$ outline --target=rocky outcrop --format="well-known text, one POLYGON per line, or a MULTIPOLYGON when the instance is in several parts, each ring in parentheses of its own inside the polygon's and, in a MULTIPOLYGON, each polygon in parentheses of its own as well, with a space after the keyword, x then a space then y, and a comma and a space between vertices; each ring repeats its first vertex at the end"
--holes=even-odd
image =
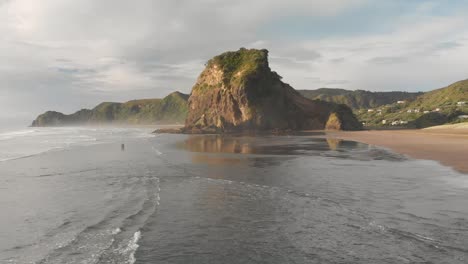
POLYGON ((35 127, 52 126, 61 126, 65 124, 69 124, 71 125, 69 116, 59 112, 53 111, 48 111, 40 115, 33 121, 31 126, 35 127))
POLYGON ((227 52, 215 57, 208 62, 205 69, 200 75, 192 90, 189 100, 189 109, 183 132, 190 133, 200 133, 207 132, 220 133, 242 131, 257 131, 331 129, 350 130, 361 129, 361 125, 347 106, 318 100, 308 100, 287 84, 281 81, 281 77, 269 67, 267 50, 245 49, 234 52, 227 52))

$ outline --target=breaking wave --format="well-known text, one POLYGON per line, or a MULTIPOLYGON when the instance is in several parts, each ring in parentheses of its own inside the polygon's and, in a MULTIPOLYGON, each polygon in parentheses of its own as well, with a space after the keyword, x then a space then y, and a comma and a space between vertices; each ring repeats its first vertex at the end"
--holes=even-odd
POLYGON ((51 151, 55 151, 77 146, 84 146, 128 140, 134 138, 143 138, 152 136, 147 129, 133 128, 104 128, 70 127, 55 127, 53 128, 30 128, 13 131, 9 131, 0 133, 0 162, 24 158, 37 155, 51 151))
POLYGON ((129 254, 129 258, 128 262, 129 264, 133 264, 136 262, 135 253, 139 246, 138 243, 141 237, 141 232, 139 231, 137 231, 129 242, 126 250, 129 254))

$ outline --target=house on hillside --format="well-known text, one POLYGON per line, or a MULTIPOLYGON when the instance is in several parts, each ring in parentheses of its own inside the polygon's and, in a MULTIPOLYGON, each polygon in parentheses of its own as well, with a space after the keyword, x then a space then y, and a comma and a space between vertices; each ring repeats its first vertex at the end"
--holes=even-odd
POLYGON ((390 124, 393 126, 400 125, 404 125, 408 124, 408 121, 401 120, 397 120, 395 121, 394 121, 390 124))
POLYGON ((412 113, 413 111, 414 110, 411 109, 407 110, 407 113, 412 113))
POLYGON ((387 120, 382 120, 382 124, 384 125, 387 124, 387 120))
POLYGON ((458 118, 461 119, 468 119, 468 115, 459 115, 458 118))
POLYGON ((374 112, 374 109, 368 109, 368 112, 374 112))
POLYGON ((397 101, 397 104, 402 104, 406 103, 406 101, 397 101))
POLYGON ((465 101, 461 101, 456 103, 458 104, 456 105, 461 106, 463 106, 467 103, 465 101))

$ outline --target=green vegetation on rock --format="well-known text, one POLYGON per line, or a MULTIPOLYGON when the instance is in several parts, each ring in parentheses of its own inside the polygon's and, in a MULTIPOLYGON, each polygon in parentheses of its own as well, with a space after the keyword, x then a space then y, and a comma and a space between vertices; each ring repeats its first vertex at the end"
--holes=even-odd
POLYGON ((208 61, 207 67, 219 67, 222 71, 224 75, 224 82, 228 83, 236 78, 240 81, 243 77, 255 72, 264 67, 268 65, 268 51, 264 49, 263 50, 249 49, 242 48, 238 51, 234 52, 226 52, 215 57, 208 61), (237 72, 240 75, 236 75, 237 72))

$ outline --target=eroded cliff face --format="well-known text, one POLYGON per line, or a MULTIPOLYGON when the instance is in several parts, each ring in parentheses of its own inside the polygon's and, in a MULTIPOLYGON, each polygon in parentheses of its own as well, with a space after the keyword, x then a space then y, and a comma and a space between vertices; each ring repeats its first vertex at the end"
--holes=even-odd
POLYGON ((289 85, 281 81, 281 77, 270 69, 268 62, 268 50, 241 49, 235 52, 227 52, 215 57, 208 62, 205 69, 200 75, 192 90, 189 100, 189 109, 184 131, 188 133, 209 132, 219 133, 241 131, 297 130, 316 129, 343 129, 348 130, 360 129, 361 125, 348 107, 317 100, 312 101, 302 96, 289 85), (334 125, 325 126, 333 113, 337 120, 334 125))

